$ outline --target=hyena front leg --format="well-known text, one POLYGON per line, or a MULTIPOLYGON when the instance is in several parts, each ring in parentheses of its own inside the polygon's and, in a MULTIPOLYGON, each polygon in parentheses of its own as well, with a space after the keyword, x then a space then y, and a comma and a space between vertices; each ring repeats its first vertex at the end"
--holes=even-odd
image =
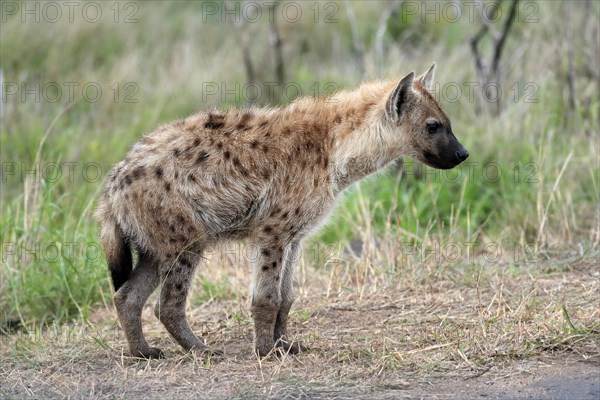
POLYGON ((253 285, 251 303, 251 311, 254 324, 254 344, 256 353, 262 358, 272 351, 275 343, 274 334, 276 321, 281 302, 281 298, 279 288, 280 274, 282 274, 284 246, 279 243, 273 242, 267 242, 258 245, 258 252, 253 263, 253 285))
POLYGON ((162 285, 159 301, 156 303, 154 311, 156 316, 162 323, 170 334, 186 351, 195 350, 199 350, 203 352, 208 350, 205 344, 194 334, 187 321, 185 311, 186 301, 196 265, 200 258, 199 255, 191 255, 190 253, 181 254, 174 260, 169 260, 167 264, 162 267, 160 276, 162 285))
POLYGON ((280 306, 277 314, 274 331, 274 338, 276 346, 291 354, 296 354, 303 351, 307 348, 296 342, 289 342, 287 335, 287 327, 288 317, 294 298, 293 277, 295 269, 295 264, 297 263, 300 253, 300 242, 294 241, 285 248, 282 271, 279 282, 280 298, 280 306))
POLYGON ((115 294, 113 299, 121 326, 126 336, 129 346, 130 352, 133 356, 147 358, 159 358, 162 354, 161 349, 150 347, 143 336, 141 320, 142 309, 149 296, 156 288, 158 284, 158 264, 151 256, 144 254, 140 254, 139 260, 131 276, 115 294))

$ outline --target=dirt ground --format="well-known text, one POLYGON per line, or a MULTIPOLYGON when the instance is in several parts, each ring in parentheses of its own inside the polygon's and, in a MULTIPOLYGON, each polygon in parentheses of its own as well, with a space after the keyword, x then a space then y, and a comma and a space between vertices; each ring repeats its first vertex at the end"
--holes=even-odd
POLYGON ((568 356, 556 357, 543 360, 518 361, 511 366, 513 370, 503 375, 499 369, 493 376, 476 376, 472 378, 458 378, 461 383, 444 381, 432 384, 433 395, 429 395, 430 398, 451 399, 471 398, 476 399, 508 399, 513 400, 522 399, 591 400, 600 398, 600 365, 598 361, 582 360, 568 356))
POLYGON ((165 398, 184 399, 217 398, 250 399, 477 399, 596 400, 600 398, 600 363, 598 357, 588 359, 575 354, 560 354, 516 361, 479 370, 466 371, 459 368, 455 371, 422 375, 413 371, 400 371, 378 379, 377 374, 381 372, 365 368, 373 375, 364 377, 364 370, 340 378, 339 383, 330 383, 338 377, 330 376, 319 382, 318 375, 305 381, 290 371, 297 368, 302 376, 310 369, 318 369, 314 359, 309 353, 282 362, 275 360, 259 362, 246 356, 227 354, 229 359, 208 365, 200 365, 190 356, 181 355, 166 361, 142 361, 121 357, 114 350, 87 354, 71 349, 53 348, 48 352, 28 360, 21 360, 17 365, 4 357, 0 385, 0 399, 34 398, 161 399, 165 398), (60 351, 72 355, 67 359, 59 356, 57 361, 52 360, 60 351), (247 364, 247 373, 240 372, 240 364, 247 364), (288 374, 280 375, 278 369, 286 370, 288 374))
MULTIPOLYGON (((597 400, 600 396, 600 308, 598 258, 539 264, 516 272, 500 264, 475 273, 465 268, 396 272, 394 280, 380 271, 341 266, 324 269, 300 267, 300 296, 290 316, 290 334, 311 348, 301 355, 259 360, 251 353, 252 325, 243 288, 248 282, 246 275, 231 284, 233 297, 202 301, 192 298, 187 310, 193 328, 210 347, 225 351, 221 359, 183 353, 152 314, 152 300, 143 311, 144 329, 150 344, 164 349, 167 358, 156 360, 140 360, 126 356, 126 344, 110 303, 94 311, 85 323, 64 325, 0 336, 0 398, 187 399, 211 398, 326 399, 548 399, 597 400)), ((223 275, 235 276, 235 272, 222 270, 223 275)))

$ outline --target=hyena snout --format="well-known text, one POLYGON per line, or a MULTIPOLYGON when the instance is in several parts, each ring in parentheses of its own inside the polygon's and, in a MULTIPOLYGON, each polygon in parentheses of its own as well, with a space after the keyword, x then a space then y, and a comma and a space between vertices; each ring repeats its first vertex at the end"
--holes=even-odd
POLYGON ((458 161, 458 163, 460 163, 467 159, 469 155, 468 150, 461 146, 461 148, 455 152, 456 158, 458 161))
POLYGON ((450 169, 457 166, 469 157, 469 153, 465 147, 455 138, 453 134, 448 137, 438 140, 437 146, 437 150, 423 152, 422 156, 425 163, 430 166, 439 169, 450 169))
POLYGON ((450 169, 456 167, 464 161, 469 157, 469 153, 466 148, 459 143, 458 140, 454 139, 454 143, 446 149, 442 157, 442 164, 438 166, 442 169, 450 169))
POLYGON ((452 133, 451 135, 450 145, 447 151, 447 158, 450 159, 449 165, 453 165, 449 168, 455 167, 464 161, 469 157, 469 153, 465 147, 456 139, 452 133), (451 164, 454 163, 454 165, 451 164))

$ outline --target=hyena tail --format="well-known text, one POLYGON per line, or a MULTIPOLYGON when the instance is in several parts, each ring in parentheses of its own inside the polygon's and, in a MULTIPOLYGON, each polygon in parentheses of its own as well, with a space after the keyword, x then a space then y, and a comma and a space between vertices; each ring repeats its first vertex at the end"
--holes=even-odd
POLYGON ((101 237, 114 288, 116 292, 130 277, 132 270, 132 254, 130 244, 122 230, 113 218, 103 220, 101 231, 101 237))

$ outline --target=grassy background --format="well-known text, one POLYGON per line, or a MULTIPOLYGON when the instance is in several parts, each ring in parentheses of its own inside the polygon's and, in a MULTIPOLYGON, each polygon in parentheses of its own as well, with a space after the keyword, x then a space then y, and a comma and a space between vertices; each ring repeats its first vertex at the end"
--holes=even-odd
MULTIPOLYGON (((600 234, 599 104, 598 51, 598 4, 581 2, 533 2, 537 22, 517 21, 507 41, 504 58, 503 112, 496 117, 467 96, 465 83, 477 80, 468 41, 481 25, 465 16, 457 22, 421 20, 422 16, 392 17, 384 41, 384 57, 381 69, 377 65, 374 49, 378 18, 389 2, 351 2, 358 24, 357 34, 363 46, 365 71, 363 77, 356 63, 348 5, 341 2, 320 3, 318 22, 308 4, 302 6, 303 16, 297 23, 277 19, 282 40, 287 82, 296 82, 307 95, 316 84, 322 90, 332 81, 341 88, 357 86, 363 79, 400 76, 412 70, 423 73, 433 60, 438 63, 436 80, 442 85, 455 81, 464 89, 458 102, 439 96, 459 139, 471 151, 470 166, 445 175, 405 160, 404 173, 395 168, 350 190, 328 226, 306 246, 332 246, 334 259, 353 249, 377 248, 382 255, 370 261, 378 277, 399 277, 402 270, 420 271, 410 278, 419 281, 447 265, 470 277, 485 265, 481 260, 495 242, 507 271, 524 271, 524 249, 530 249, 533 261, 597 256, 600 234), (568 110, 567 76, 568 26, 573 27, 576 109, 568 110), (431 255, 442 243, 475 243, 453 261, 432 262, 431 255), (525 102, 525 84, 535 84, 534 102, 525 102), (325 23, 325 13, 332 11, 337 22, 325 23), (521 90, 516 99, 510 88, 516 83, 521 90), (557 23, 560 14, 568 23, 557 23)), ((110 3, 102 3, 102 19, 90 24, 78 9, 71 23, 65 13, 57 23, 22 21, 20 14, 7 16, 0 29, 0 65, 4 80, 0 131, 2 171, 0 234, 3 242, 0 287, 0 320, 19 318, 27 326, 52 321, 85 320, 98 305, 110 303, 110 289, 105 262, 98 252, 96 224, 92 215, 103 177, 137 139, 161 124, 213 106, 224 107, 247 105, 244 96, 204 97, 207 81, 230 88, 246 82, 239 35, 252 35, 251 54, 259 81, 275 81, 273 49, 268 40, 268 18, 239 28, 212 15, 203 22, 203 2, 136 2, 130 9, 120 2, 118 23, 110 3), (90 81, 103 89, 99 101, 93 102, 81 90, 90 81), (39 83, 40 101, 22 91, 39 83), (67 93, 68 82, 78 82, 72 102, 67 93), (135 22, 125 23, 125 17, 135 10, 135 22), (62 90, 57 101, 49 101, 56 96, 54 81, 62 90), (7 94, 12 84, 18 84, 18 94, 7 94), (62 167, 58 176, 54 162, 62 167)), ((192 307, 208 300, 236 298, 239 284, 224 276, 204 274, 200 267, 192 307)), ((322 258, 307 258, 309 266, 335 275, 337 269, 322 258)), ((363 274, 359 262, 354 273, 363 274)), ((259 104, 272 103, 262 96, 259 104)))

